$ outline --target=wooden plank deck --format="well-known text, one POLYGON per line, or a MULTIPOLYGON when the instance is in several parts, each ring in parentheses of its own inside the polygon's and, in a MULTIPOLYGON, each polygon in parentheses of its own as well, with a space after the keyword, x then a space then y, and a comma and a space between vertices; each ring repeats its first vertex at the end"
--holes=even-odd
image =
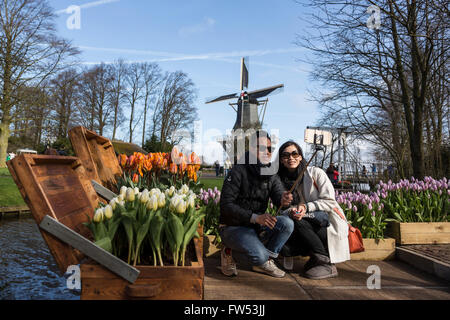
POLYGON ((204 259, 205 265, 204 300, 340 300, 450 300, 450 282, 444 280, 417 269, 397 260, 387 261, 348 261, 337 265, 339 276, 335 278, 320 280, 311 280, 302 276, 303 266, 307 259, 298 257, 294 261, 294 269, 281 279, 274 278, 266 275, 253 272, 248 267, 242 268, 238 267, 238 276, 229 278, 221 274, 220 267, 220 258, 216 255, 204 259), (373 273, 367 273, 367 268, 372 265, 380 267, 381 281, 381 289, 368 289, 367 280, 373 273))

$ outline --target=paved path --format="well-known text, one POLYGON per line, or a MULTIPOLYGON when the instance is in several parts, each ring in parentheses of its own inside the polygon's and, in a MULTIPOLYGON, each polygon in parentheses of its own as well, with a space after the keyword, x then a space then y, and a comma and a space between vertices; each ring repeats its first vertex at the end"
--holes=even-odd
POLYGON ((309 280, 301 275, 306 258, 296 258, 294 262, 294 269, 281 279, 273 278, 269 276, 253 272, 248 268, 239 268, 237 277, 228 278, 220 273, 220 258, 216 256, 205 258, 204 300, 326 300, 330 299, 363 300, 450 300, 450 282, 421 271, 400 261, 348 261, 337 265, 339 276, 335 278, 320 280, 309 280), (381 289, 367 289, 367 282, 372 273, 366 273, 367 268, 372 265, 380 267, 381 279, 381 289))

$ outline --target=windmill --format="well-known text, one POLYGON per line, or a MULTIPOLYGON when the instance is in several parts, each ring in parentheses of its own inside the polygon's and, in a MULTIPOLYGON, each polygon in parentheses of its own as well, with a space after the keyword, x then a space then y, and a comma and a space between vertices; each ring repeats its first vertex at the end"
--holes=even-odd
POLYGON ((248 58, 241 58, 241 69, 240 92, 225 95, 210 99, 207 99, 206 104, 233 99, 237 99, 237 102, 228 104, 236 111, 236 120, 233 128, 231 137, 227 137, 219 138, 218 141, 223 147, 228 154, 229 158, 236 160, 236 158, 243 150, 236 151, 236 145, 240 144, 236 141, 243 138, 242 134, 246 135, 245 132, 249 129, 261 129, 264 121, 265 112, 267 107, 268 99, 269 98, 263 99, 262 98, 281 92, 284 87, 284 84, 280 84, 265 88, 252 91, 248 91, 249 76, 248 65, 248 58))
POLYGON ((233 99, 237 99, 237 102, 233 103, 229 103, 237 113, 236 121, 233 127, 233 130, 241 129, 246 130, 251 128, 256 129, 260 129, 262 126, 267 105, 269 99, 257 100, 273 94, 279 93, 285 85, 281 84, 265 88, 252 91, 248 91, 249 74, 248 67, 248 58, 241 58, 241 71, 240 92, 220 96, 206 101, 206 104, 216 102, 233 99), (260 111, 258 113, 258 107, 262 107, 260 111), (263 118, 260 119, 261 113, 263 118))

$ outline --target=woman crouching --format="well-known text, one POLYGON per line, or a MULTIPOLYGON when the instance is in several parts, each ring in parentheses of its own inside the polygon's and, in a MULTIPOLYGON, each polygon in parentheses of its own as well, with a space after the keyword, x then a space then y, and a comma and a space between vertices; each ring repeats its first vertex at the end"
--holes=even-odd
MULTIPOLYGON (((280 253, 289 260, 295 255, 310 256, 309 261, 304 265, 305 276, 311 279, 323 279, 337 276, 338 274, 335 263, 343 262, 350 259, 348 236, 348 223, 339 216, 344 213, 335 199, 335 191, 331 182, 325 172, 317 167, 307 167, 302 178, 292 193, 292 201, 289 208, 282 211, 283 215, 290 216, 294 222, 294 231, 280 253)), ((292 141, 288 141, 280 147, 278 156, 279 160, 278 176, 286 190, 290 190, 300 173, 306 165, 300 145, 292 141)))

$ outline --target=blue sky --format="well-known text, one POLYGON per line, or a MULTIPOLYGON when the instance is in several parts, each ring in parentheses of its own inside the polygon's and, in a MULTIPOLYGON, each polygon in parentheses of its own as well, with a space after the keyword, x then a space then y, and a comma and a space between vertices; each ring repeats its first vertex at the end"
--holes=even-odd
MULTIPOLYGON (((234 124, 236 116, 228 101, 205 105, 206 98, 238 92, 240 77, 240 57, 249 56, 249 91, 281 83, 285 85, 284 92, 269 97, 269 103, 265 114, 264 129, 278 129, 281 143, 291 138, 302 143, 306 126, 315 125, 319 115, 317 105, 309 100, 307 90, 318 86, 307 78, 310 65, 297 61, 308 53, 293 43, 302 30, 305 8, 291 0, 216 1, 212 0, 181 1, 125 0, 51 0, 50 4, 59 15, 56 21, 59 35, 69 39, 82 50, 81 60, 86 64, 113 61, 120 58, 130 61, 157 61, 164 71, 182 70, 195 82, 198 96, 196 103, 199 118, 202 122, 203 154, 209 161, 218 156, 221 149, 213 140, 215 136, 225 134, 234 124), (64 10, 71 5, 81 6, 80 29, 68 29, 67 22, 69 16, 64 10)), ((136 143, 140 142, 140 135, 136 134, 136 143)))

